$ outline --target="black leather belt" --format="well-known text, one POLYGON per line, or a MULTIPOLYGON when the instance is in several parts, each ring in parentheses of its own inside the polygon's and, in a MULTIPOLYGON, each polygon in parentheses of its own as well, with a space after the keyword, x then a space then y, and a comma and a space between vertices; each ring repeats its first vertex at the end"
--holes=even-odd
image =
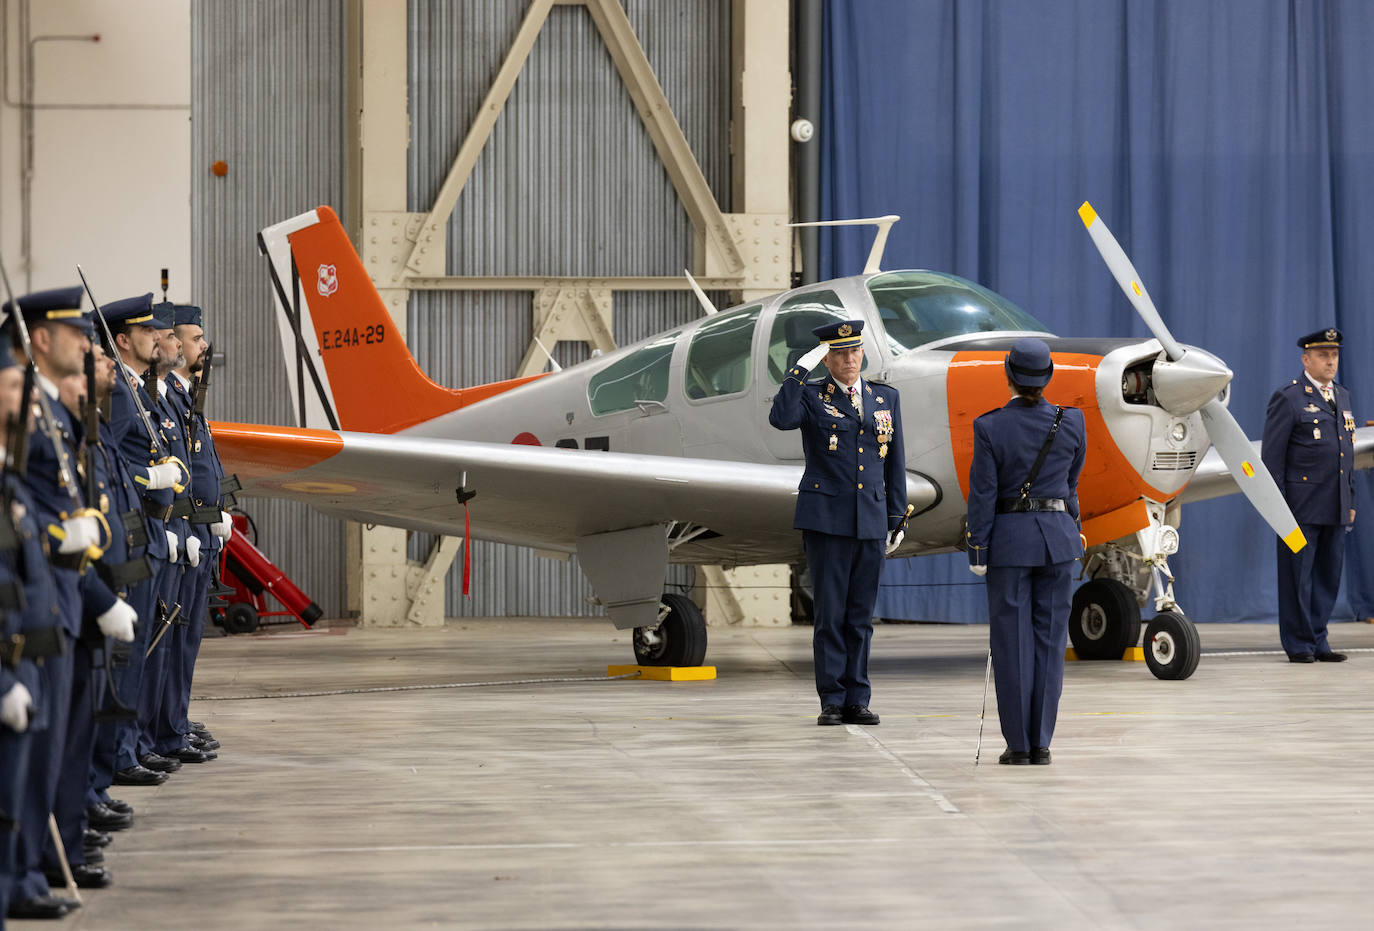
POLYGON ((121 514, 121 520, 125 528, 127 541, 130 547, 144 546, 149 542, 143 512, 138 509, 132 509, 121 514))
POLYGON ((66 554, 58 553, 50 556, 49 561, 54 567, 64 569, 76 571, 83 571, 86 564, 86 553, 68 553, 66 554))
POLYGON ((152 577, 152 570, 149 558, 145 556, 117 564, 109 564, 102 560, 96 562, 97 575, 112 589, 123 589, 152 577))
POLYGON ((999 499, 996 506, 996 513, 1051 512, 1063 512, 1067 511, 1065 501, 1059 498, 1016 497, 999 499))
POLYGON ((59 627, 28 629, 5 640, 0 640, 0 661, 12 667, 17 664, 20 658, 39 659, 64 654, 66 650, 66 643, 63 630, 59 627))
POLYGON ((180 518, 189 517, 193 506, 190 498, 181 498, 175 500, 169 511, 170 518, 180 518))

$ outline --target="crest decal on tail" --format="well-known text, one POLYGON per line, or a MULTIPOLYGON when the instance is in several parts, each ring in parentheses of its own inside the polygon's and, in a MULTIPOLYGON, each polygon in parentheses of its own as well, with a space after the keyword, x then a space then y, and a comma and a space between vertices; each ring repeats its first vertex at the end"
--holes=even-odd
POLYGON ((332 264, 319 264, 317 278, 317 287, 320 295, 326 297, 333 295, 338 289, 338 280, 336 266, 332 264))

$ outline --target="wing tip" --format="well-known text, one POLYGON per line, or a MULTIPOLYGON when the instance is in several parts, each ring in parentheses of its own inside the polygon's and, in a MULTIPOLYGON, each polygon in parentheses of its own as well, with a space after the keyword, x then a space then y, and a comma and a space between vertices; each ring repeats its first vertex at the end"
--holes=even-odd
POLYGON ((1084 201, 1082 205, 1078 208, 1078 213, 1086 229, 1090 227, 1097 217, 1096 212, 1088 201, 1084 201))

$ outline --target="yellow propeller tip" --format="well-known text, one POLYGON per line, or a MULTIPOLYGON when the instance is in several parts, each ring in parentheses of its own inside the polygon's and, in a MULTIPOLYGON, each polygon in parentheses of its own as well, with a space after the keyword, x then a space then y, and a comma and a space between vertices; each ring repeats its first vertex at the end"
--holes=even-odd
POLYGON ((1089 228, 1097 217, 1097 214, 1089 202, 1085 201, 1077 210, 1085 226, 1089 228))
POLYGON ((1283 538, 1285 544, 1295 553, 1299 551, 1305 546, 1307 542, 1300 528, 1296 528, 1283 538))

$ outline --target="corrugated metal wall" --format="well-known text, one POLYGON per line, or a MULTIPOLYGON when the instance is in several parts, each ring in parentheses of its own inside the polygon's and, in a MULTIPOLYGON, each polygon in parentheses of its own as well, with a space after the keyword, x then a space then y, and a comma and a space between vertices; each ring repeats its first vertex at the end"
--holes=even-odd
MULTIPOLYGON (((260 228, 323 204, 343 208, 345 185, 345 4, 340 0, 233 3, 198 0, 192 4, 192 224, 193 296, 206 310, 208 335, 225 362, 215 368, 207 412, 215 419, 284 424, 293 423, 269 283, 255 240, 260 228), (218 179, 208 170, 218 159, 227 162, 228 174, 218 179)), ((247 498, 242 502, 255 520, 263 549, 332 617, 343 609, 344 573, 342 523, 296 503, 247 498)))
MULTIPOLYGON (((454 210, 448 229, 447 271, 456 275, 675 275, 692 262, 692 228, 591 17, 583 7, 554 7, 454 210)), ((526 2, 410 0, 409 74, 412 126, 409 160, 409 210, 428 210, 525 14, 526 2)), ((626 0, 626 13, 719 203, 729 208, 730 14, 727 0, 670 3, 626 0)), ((408 336, 419 363, 435 379, 449 385, 470 385, 512 377, 530 340, 530 293, 420 292, 412 296, 408 336)), ((473 546, 471 600, 461 597, 461 559, 448 578, 447 612, 456 616, 597 613, 586 601, 592 592, 575 563, 544 560, 521 548, 478 543, 473 546)), ((691 295, 622 293, 614 298, 614 335, 621 346, 695 318, 701 313, 691 295)), ((554 355, 565 365, 586 358, 585 344, 562 344, 554 355)), ((672 581, 689 582, 692 571, 674 568, 672 581)), ((427 551, 429 540, 413 541, 412 556, 427 551)))
MULTIPOLYGON (((198 0, 193 5, 193 220, 197 294, 211 316, 212 335, 229 358, 211 401, 213 417, 290 424, 269 288, 255 241, 257 229, 325 202, 343 208, 345 188, 345 3, 341 0, 235 5, 198 0), (230 165, 226 179, 212 178, 207 167, 221 157, 230 165)), ((457 205, 449 227, 449 274, 673 275, 692 261, 692 229, 589 14, 580 7, 555 7, 457 205)), ((525 13, 526 0, 409 0, 409 76, 411 127, 408 209, 428 210, 525 13)), ((719 202, 729 208, 730 13, 728 0, 625 0, 626 12, 719 202)), ((463 386, 512 377, 531 336, 529 293, 419 292, 412 297, 407 336, 419 363, 437 382, 463 386)), ((468 616, 596 613, 585 601, 591 592, 575 563, 536 558, 528 549, 474 544, 472 599, 461 597, 461 558, 447 580, 447 613, 468 616)), ((284 502, 249 501, 267 550, 331 614, 343 608, 343 545, 341 524, 284 502)), ((615 296, 614 335, 621 345, 693 319, 700 313, 687 292, 615 296)), ((563 344, 555 354, 565 366, 585 358, 586 346, 563 344)), ((412 557, 428 551, 429 539, 418 535, 411 542, 412 557)), ((691 570, 673 569, 672 582, 689 582, 691 570)))

